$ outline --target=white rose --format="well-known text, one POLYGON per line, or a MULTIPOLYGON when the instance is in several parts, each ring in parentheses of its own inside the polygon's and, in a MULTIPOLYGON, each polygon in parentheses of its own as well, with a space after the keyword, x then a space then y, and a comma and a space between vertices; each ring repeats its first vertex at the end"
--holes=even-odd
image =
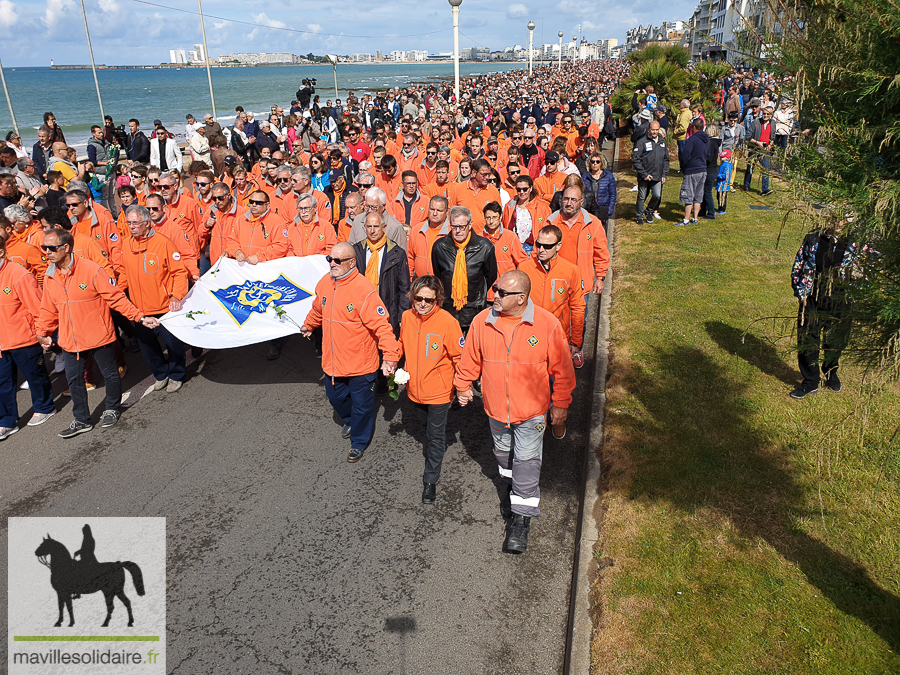
POLYGON ((395 371, 394 376, 394 382, 399 385, 404 385, 410 380, 410 376, 408 372, 401 368, 395 371))

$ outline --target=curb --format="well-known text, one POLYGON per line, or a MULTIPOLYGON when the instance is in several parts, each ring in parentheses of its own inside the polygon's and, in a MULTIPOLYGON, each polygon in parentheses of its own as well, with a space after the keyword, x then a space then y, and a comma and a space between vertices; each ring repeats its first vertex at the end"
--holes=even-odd
MULTIPOLYGON (((602 469, 598 452, 603 442, 603 425, 606 397, 605 387, 608 365, 609 311, 611 301, 612 275, 611 269, 607 276, 598 311, 591 390, 590 426, 584 455, 582 497, 578 517, 576 536, 576 551, 572 575, 568 631, 563 672, 567 675, 589 675, 591 671, 591 647, 593 628, 590 597, 591 579, 595 576, 598 564, 594 558, 594 548, 598 539, 598 524, 595 513, 601 498, 601 485, 602 469)), ((619 139, 617 135, 613 151, 612 172, 616 174, 618 167, 619 139)), ((615 220, 611 217, 608 221, 608 237, 611 242, 614 237, 615 220)))

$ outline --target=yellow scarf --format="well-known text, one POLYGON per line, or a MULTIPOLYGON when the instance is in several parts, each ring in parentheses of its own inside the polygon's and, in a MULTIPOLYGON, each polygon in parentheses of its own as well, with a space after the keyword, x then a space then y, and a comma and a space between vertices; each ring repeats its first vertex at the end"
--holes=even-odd
POLYGON ((365 275, 367 279, 377 288, 379 284, 379 267, 378 263, 379 259, 378 251, 385 247, 387 239, 384 235, 380 241, 374 244, 370 240, 366 240, 368 247, 372 254, 367 265, 365 275))
POLYGON ((466 305, 468 298, 468 285, 465 249, 471 238, 471 230, 466 238, 462 243, 458 243, 453 239, 453 244, 457 247, 457 251, 451 285, 452 289, 451 297, 454 303, 454 309, 459 310, 466 305))

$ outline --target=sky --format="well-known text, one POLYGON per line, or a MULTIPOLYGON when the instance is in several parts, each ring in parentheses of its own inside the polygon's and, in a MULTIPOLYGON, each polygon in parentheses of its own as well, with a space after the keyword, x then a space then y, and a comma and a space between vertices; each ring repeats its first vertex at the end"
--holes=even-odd
MULTIPOLYGON (((333 3, 280 0, 204 0, 203 7, 210 56, 240 52, 292 52, 299 55, 318 54, 388 53, 392 50, 427 50, 430 54, 453 50, 452 14, 446 0, 399 0, 376 2, 369 0, 343 0, 333 3)), ((552 0, 542 3, 530 0, 505 4, 480 0, 463 0, 460 10, 460 48, 485 45, 493 51, 517 44, 527 46, 527 21, 535 21, 534 45, 558 43, 557 32, 563 30, 565 42, 578 33, 578 24, 588 42, 616 37, 621 45, 629 27, 690 19, 696 0, 670 0, 662 14, 658 0, 552 0)), ((111 65, 157 64, 168 61, 170 48, 190 49, 202 40, 196 4, 191 0, 84 0, 96 63, 111 65)), ((56 64, 89 64, 79 0, 0 0, 0 40, 4 67, 46 66, 52 58, 56 64)))

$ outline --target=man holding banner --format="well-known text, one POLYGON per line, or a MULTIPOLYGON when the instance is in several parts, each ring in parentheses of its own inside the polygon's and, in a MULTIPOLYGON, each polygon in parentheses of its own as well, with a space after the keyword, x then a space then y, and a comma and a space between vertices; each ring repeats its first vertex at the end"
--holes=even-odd
POLYGON ((382 371, 386 377, 395 372, 400 355, 399 347, 388 320, 387 312, 375 287, 358 271, 354 249, 349 243, 336 243, 327 259, 331 272, 319 281, 312 307, 303 324, 301 334, 310 338, 314 329, 321 326, 323 330, 322 367, 325 374, 326 395, 343 422, 342 437, 352 440, 347 462, 356 462, 361 459, 373 436, 375 417, 375 384, 379 361, 379 349, 384 355, 382 371))

